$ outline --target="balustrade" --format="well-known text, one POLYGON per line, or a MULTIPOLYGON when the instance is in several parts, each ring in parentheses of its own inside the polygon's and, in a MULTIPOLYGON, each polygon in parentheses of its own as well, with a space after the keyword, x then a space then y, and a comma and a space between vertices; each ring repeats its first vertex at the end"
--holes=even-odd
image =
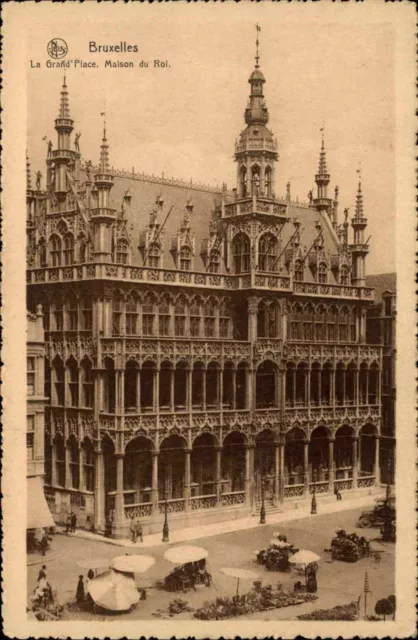
POLYGON ((309 493, 313 495, 314 489, 315 486, 315 493, 321 494, 324 493, 328 493, 329 491, 329 481, 322 481, 318 482, 311 482, 309 486, 309 493))
POLYGON ((190 499, 191 509, 193 510, 206 509, 216 507, 217 502, 216 498, 216 494, 211 494, 209 495, 198 496, 194 496, 190 499))
POLYGON ((304 493, 304 484, 296 484, 294 485, 286 485, 284 488, 284 497, 286 498, 297 497, 303 497, 304 493))
POLYGON ((151 516, 152 510, 152 502, 142 503, 129 505, 125 505, 124 510, 125 518, 129 519, 132 518, 143 518, 151 516))
POLYGON ((231 506, 244 504, 245 500, 245 491, 235 491, 231 492, 223 493, 221 497, 221 502, 222 506, 231 506))
POLYGON ((176 513, 185 511, 185 499, 183 498, 181 499, 170 499, 166 501, 165 500, 159 501, 158 505, 158 509, 160 514, 165 514, 166 503, 167 501, 167 513, 176 513))

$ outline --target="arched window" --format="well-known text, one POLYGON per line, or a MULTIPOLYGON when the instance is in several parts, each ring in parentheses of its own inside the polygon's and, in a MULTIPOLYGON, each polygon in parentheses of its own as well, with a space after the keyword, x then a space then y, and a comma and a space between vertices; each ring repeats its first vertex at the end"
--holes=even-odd
POLYGON ((259 270, 267 272, 271 272, 275 270, 276 266, 277 254, 277 240, 272 234, 268 233, 263 235, 260 239, 259 244, 259 257, 258 266, 259 270))
POLYGON ((116 263, 123 264, 125 265, 128 264, 128 244, 126 240, 122 239, 121 239, 117 241, 116 248, 116 263))
POLYGON ((126 330, 126 335, 137 335, 138 331, 138 305, 136 297, 132 295, 129 295, 126 301, 126 316, 125 320, 126 330))
POLYGON ((181 296, 176 300, 175 307, 175 315, 174 330, 175 336, 184 337, 186 333, 186 303, 185 299, 181 296))
POLYGON ((349 271, 347 267, 346 266, 342 266, 340 272, 340 284, 343 285, 349 285, 349 271))
POLYGON ((295 261, 294 270, 294 281, 298 281, 299 282, 303 281, 304 273, 302 260, 297 260, 295 261))
POLYGON ((68 444, 68 449, 70 460, 69 467, 70 465, 70 472, 71 486, 74 490, 79 488, 80 473, 79 452, 78 443, 74 437, 70 437, 68 444))
POLYGON ((158 308, 159 324, 159 335, 165 337, 170 335, 170 301, 168 297, 164 295, 159 302, 158 308))
POLYGON ((329 342, 334 342, 337 340, 338 318, 337 310, 335 306, 331 306, 327 313, 327 338, 329 342))
POLYGON ((260 168, 258 165, 254 165, 251 170, 252 195, 253 194, 258 195, 260 190, 260 168))
POLYGON ((318 267, 318 275, 317 279, 319 283, 326 283, 327 281, 327 265, 324 263, 320 263, 318 267))
POLYGON ((340 309, 339 320, 339 342, 347 342, 349 333, 348 331, 349 327, 349 311, 346 306, 340 309))
POLYGON ((148 265, 152 268, 158 268, 162 265, 160 265, 161 257, 161 248, 159 244, 160 243, 154 242, 150 244, 148 256, 148 265))
POLYGON ((64 257, 64 264, 68 266, 74 264, 74 238, 72 234, 68 233, 64 237, 64 251, 63 249, 64 257))
POLYGON ((277 306, 273 303, 268 303, 264 301, 261 301, 258 308, 257 319, 257 336, 266 338, 268 337, 273 338, 277 338, 277 306))
POLYGON ((246 177, 246 172, 247 174, 246 167, 242 166, 240 170, 240 196, 244 198, 247 194, 246 177))
POLYGON ((298 304, 293 307, 290 317, 290 340, 303 340, 303 320, 304 314, 301 305, 298 304))
POLYGON ((116 336, 121 334, 122 322, 123 304, 123 300, 120 294, 116 293, 113 299, 112 320, 112 335, 116 336))
POLYGON ((314 309, 311 304, 307 304, 304 308, 302 317, 303 321, 303 340, 308 341, 312 341, 314 338, 314 309))
POLYGON ((67 297, 65 306, 66 308, 67 324, 67 330, 73 331, 77 330, 78 326, 78 305, 76 296, 71 293, 67 297))
POLYGON ((94 385, 92 369, 92 363, 85 357, 81 363, 80 371, 81 381, 81 406, 88 408, 91 408, 93 405, 93 397, 94 385))
POLYGON ((214 301, 210 298, 205 305, 204 311, 204 315, 205 337, 211 338, 215 337, 215 320, 216 310, 214 301))
POLYGON ((52 266, 57 267, 61 265, 61 253, 62 245, 60 237, 56 235, 52 235, 50 239, 51 252, 52 266))
POLYGON ((190 306, 190 333, 191 337, 200 337, 201 325, 201 319, 200 302, 198 298, 194 298, 190 306))
POLYGON ((267 197, 271 197, 272 195, 272 170, 270 166, 268 166, 265 170, 265 193, 267 197))
POLYGON ((74 358, 70 357, 66 363, 68 375, 67 379, 68 381, 68 387, 70 403, 72 407, 77 407, 79 404, 79 389, 78 368, 77 364, 74 358))
POLYGON ((321 304, 317 309, 315 313, 315 341, 325 341, 325 309, 321 304))
POLYGON ((212 251, 210 252, 208 269, 209 273, 213 273, 215 274, 219 273, 220 269, 220 255, 219 251, 212 251))
POLYGON ((144 336, 151 336, 155 335, 155 303, 154 298, 148 295, 144 300, 142 307, 142 328, 144 336))
POLYGON ((63 330, 63 303, 60 295, 58 294, 53 297, 52 303, 52 311, 53 325, 52 330, 61 331, 63 330))
POLYGON ((87 295, 82 297, 82 329, 86 331, 92 331, 92 301, 91 297, 87 295))
POLYGON ((219 338, 229 338, 230 318, 230 305, 226 300, 222 300, 219 309, 219 338))
POLYGON ((65 377, 64 366, 62 361, 57 355, 52 362, 54 385, 54 395, 52 403, 56 405, 63 406, 65 394, 64 383, 65 377))
POLYGON ((250 268, 250 242, 248 237, 245 233, 240 233, 235 237, 233 241, 232 248, 234 268, 234 272, 237 274, 248 272, 250 268))
POLYGON ((94 449, 93 445, 89 439, 85 439, 83 444, 84 454, 84 475, 85 487, 87 491, 94 491, 94 449))
POLYGON ((182 247, 180 251, 180 270, 185 271, 190 271, 191 269, 191 251, 189 247, 182 247))

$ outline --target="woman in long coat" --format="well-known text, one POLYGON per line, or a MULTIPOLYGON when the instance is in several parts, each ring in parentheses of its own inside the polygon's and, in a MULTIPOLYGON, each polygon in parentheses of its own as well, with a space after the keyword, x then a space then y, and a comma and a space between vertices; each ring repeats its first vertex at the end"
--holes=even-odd
POLYGON ((79 575, 79 580, 77 585, 76 596, 76 601, 79 605, 83 603, 84 603, 85 597, 84 586, 83 579, 83 575, 79 575))

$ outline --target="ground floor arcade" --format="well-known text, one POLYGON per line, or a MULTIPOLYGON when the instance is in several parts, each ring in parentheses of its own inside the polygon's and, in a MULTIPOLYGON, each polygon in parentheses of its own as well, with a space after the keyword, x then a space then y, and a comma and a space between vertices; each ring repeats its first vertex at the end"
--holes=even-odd
POLYGON ((251 440, 242 432, 232 430, 220 441, 215 435, 205 432, 197 436, 190 447, 181 435, 171 435, 163 439, 158 451, 151 440, 143 436, 135 437, 126 444, 123 454, 118 454, 111 438, 105 437, 97 449, 87 440, 80 445, 71 437, 66 443, 58 436, 51 447, 49 477, 45 493, 57 522, 62 522, 70 510, 78 512, 80 525, 102 531, 111 519, 113 535, 127 535, 130 518, 139 518, 145 523, 160 519, 164 512, 197 516, 234 509, 245 513, 259 509, 262 499, 268 505, 279 507, 284 501, 306 497, 314 491, 323 494, 369 487, 379 484, 379 435, 374 425, 366 424, 357 433, 352 426, 344 425, 332 433, 325 426, 314 429, 308 439, 304 430, 294 427, 279 437, 272 429, 265 429, 251 440))

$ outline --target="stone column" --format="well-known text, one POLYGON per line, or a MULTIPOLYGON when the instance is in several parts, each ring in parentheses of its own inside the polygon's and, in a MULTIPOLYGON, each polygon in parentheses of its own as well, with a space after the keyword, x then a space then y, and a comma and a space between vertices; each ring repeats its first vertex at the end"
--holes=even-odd
POLYGON ((84 492, 86 488, 85 485, 84 461, 84 458, 85 460, 84 449, 81 443, 79 446, 79 490, 84 492))
POLYGON ((336 402, 335 389, 335 383, 336 373, 334 369, 332 369, 331 372, 331 387, 330 391, 331 395, 330 402, 333 409, 335 411, 336 402))
POLYGON ((152 515, 155 516, 159 514, 158 505, 159 498, 158 493, 158 470, 159 450, 153 450, 152 453, 152 515))
POLYGON ((215 446, 216 458, 215 482, 216 490, 216 502, 217 506, 221 506, 222 502, 222 472, 221 468, 222 452, 222 446, 220 445, 215 446))
POLYGON ((175 407, 175 390, 174 379, 175 371, 173 366, 170 371, 170 411, 174 413, 175 407))
POLYGON ((380 456, 379 452, 380 448, 380 436, 376 434, 375 439, 375 455, 374 468, 375 482, 375 486, 378 487, 380 486, 380 456))
POLYGON ((136 412, 139 414, 141 411, 141 372, 139 368, 138 369, 136 373, 136 412))
POLYGON ((246 408, 251 412, 254 408, 253 385, 254 370, 250 369, 247 369, 246 382, 246 408))
POLYGON ((334 490, 334 447, 335 439, 330 437, 329 442, 329 490, 332 494, 334 490))
POLYGON ((237 372, 235 368, 232 371, 232 409, 235 410, 236 408, 236 376, 237 372))
POLYGON ((280 445, 279 441, 275 441, 274 444, 274 506, 278 505, 280 497, 280 488, 279 490, 280 484, 280 445))
POLYGON ((187 370, 187 380, 186 399, 186 403, 187 411, 190 412, 192 411, 192 381, 193 369, 194 368, 190 367, 187 370))
POLYGON ((96 452, 95 461, 95 474, 94 497, 94 527, 96 531, 103 531, 105 527, 105 480, 104 457, 103 451, 99 448, 96 452))
POLYGON ((254 474, 253 463, 252 455, 253 445, 247 444, 245 446, 245 504, 250 507, 251 501, 251 488, 252 478, 254 474))
POLYGON ((158 414, 159 412, 159 396, 160 374, 160 369, 156 368, 154 372, 154 379, 153 408, 154 412, 158 414))
POLYGON ((53 487, 57 486, 57 458, 56 443, 52 441, 51 456, 51 483, 53 487))
POLYGON ((202 410, 206 412, 206 383, 207 375, 206 368, 204 368, 202 374, 202 410))
POLYGON ((190 463, 191 449, 184 449, 185 457, 185 465, 184 488, 185 511, 188 511, 191 505, 191 490, 190 486, 191 482, 191 472, 190 463))
POLYGON ((352 439, 352 466, 353 486, 353 490, 357 490, 358 474, 358 469, 357 448, 357 444, 359 439, 356 435, 352 439))
POLYGON ((354 371, 354 403, 357 408, 360 403, 359 382, 359 370, 356 368, 354 371))
POLYGON ((285 477, 284 471, 285 455, 285 440, 282 436, 279 443, 279 501, 281 505, 284 501, 285 477))
POLYGON ((120 527, 123 525, 125 517, 124 516, 124 495, 123 490, 124 486, 123 481, 123 469, 124 457, 120 454, 116 454, 116 485, 115 508, 115 526, 120 527))
POLYGON ((257 317, 259 298, 255 296, 253 296, 248 299, 248 337, 249 341, 254 342, 257 338, 257 317))
POLYGON ((296 404, 296 367, 293 367, 291 371, 292 371, 292 406, 295 406, 296 404))
POLYGON ((309 497, 309 441, 307 440, 303 442, 304 446, 304 472, 303 470, 304 476, 304 495, 305 497, 309 497))
POLYGON ((67 441, 64 449, 65 461, 65 480, 64 485, 67 489, 72 487, 71 469, 70 464, 70 449, 67 441))
POLYGON ((343 406, 347 405, 346 404, 346 378, 347 370, 345 369, 343 369, 343 406))
POLYGON ((308 409, 308 415, 310 415, 311 403, 311 367, 308 367, 306 371, 306 388, 307 402, 306 402, 308 409))

